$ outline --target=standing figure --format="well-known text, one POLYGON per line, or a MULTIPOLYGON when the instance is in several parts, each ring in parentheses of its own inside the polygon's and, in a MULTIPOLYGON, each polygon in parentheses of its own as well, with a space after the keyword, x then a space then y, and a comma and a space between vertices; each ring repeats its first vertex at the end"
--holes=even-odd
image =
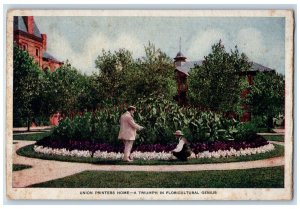
POLYGON ((135 114, 136 109, 134 106, 130 106, 126 109, 128 110, 123 114, 122 115, 120 119, 120 129, 118 139, 123 141, 124 145, 124 156, 123 160, 129 162, 133 161, 130 157, 131 150, 133 145, 133 143, 136 137, 136 131, 144 129, 145 128, 141 126, 136 123, 135 122, 133 118, 134 112, 135 114))
POLYGON ((189 144, 190 144, 184 136, 184 134, 179 130, 177 130, 174 134, 177 140, 178 138, 179 142, 177 146, 172 152, 173 155, 178 159, 182 161, 187 161, 187 159, 192 153, 189 144))

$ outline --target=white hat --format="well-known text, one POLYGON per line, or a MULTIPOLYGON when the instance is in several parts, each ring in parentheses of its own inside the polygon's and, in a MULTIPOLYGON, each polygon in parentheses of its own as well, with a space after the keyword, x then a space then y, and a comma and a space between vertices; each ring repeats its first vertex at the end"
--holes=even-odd
POLYGON ((174 133, 174 135, 178 136, 182 136, 185 135, 181 132, 183 131, 178 130, 174 133))

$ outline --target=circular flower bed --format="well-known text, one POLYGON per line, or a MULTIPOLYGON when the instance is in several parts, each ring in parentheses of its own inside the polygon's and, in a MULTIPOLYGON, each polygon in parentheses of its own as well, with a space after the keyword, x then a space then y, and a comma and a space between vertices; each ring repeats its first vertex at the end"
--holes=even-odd
MULTIPOLYGON (((119 145, 117 146, 101 143, 95 143, 88 141, 59 141, 51 140, 51 138, 45 138, 44 140, 38 141, 34 147, 35 152, 51 155, 69 156, 76 157, 91 157, 112 160, 118 160, 123 158, 123 146, 119 145)), ((192 152, 193 152, 190 158, 223 158, 235 156, 242 156, 263 153, 271 151, 276 147, 260 137, 252 141, 220 141, 196 143, 191 145, 192 152)), ((157 144, 152 145, 140 145, 133 148, 131 156, 135 159, 146 160, 166 160, 175 159, 171 152, 176 146, 176 144, 165 145, 157 144)))

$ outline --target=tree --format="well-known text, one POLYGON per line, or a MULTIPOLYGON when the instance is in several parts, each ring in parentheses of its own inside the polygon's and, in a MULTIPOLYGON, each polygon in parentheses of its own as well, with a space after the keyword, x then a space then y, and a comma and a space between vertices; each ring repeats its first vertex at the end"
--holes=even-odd
POLYGON ((192 69, 188 78, 189 90, 188 96, 191 104, 197 106, 208 108, 212 110, 226 112, 236 112, 240 111, 241 105, 241 100, 240 96, 242 91, 245 87, 246 80, 241 79, 241 73, 250 69, 250 65, 245 54, 240 54, 236 46, 235 50, 228 53, 220 40, 218 43, 212 46, 212 51, 209 55, 204 57, 204 60, 201 66, 196 66, 192 69))
POLYGON ((253 116, 263 118, 266 120, 267 125, 268 129, 273 127, 273 118, 277 117, 280 114, 284 114, 285 100, 285 80, 283 75, 277 73, 263 72, 258 72, 254 78, 254 85, 251 86, 250 93, 247 95, 246 102, 249 106, 253 116))
POLYGON ((32 119, 38 112, 39 104, 35 101, 37 101, 40 93, 41 84, 40 82, 42 78, 41 71, 38 66, 34 61, 33 57, 30 56, 27 51, 21 50, 18 46, 14 45, 13 52, 13 122, 14 126, 22 126, 25 122, 29 132, 32 119))
POLYGON ((144 96, 148 97, 151 95, 158 95, 163 94, 167 98, 171 100, 176 93, 176 84, 174 74, 174 67, 172 59, 165 54, 167 53, 162 52, 161 49, 155 47, 155 45, 149 42, 147 46, 144 47, 145 51, 145 56, 137 60, 137 68, 135 77, 132 88, 133 92, 131 94, 132 96, 137 95, 138 98, 144 96))
POLYGON ((99 75, 93 75, 93 83, 95 95, 97 95, 96 102, 101 105, 130 103, 133 104, 140 98, 144 96, 149 97, 147 96, 158 94, 163 94, 169 98, 172 98, 176 91, 176 84, 174 80, 174 71, 172 61, 168 56, 159 49, 156 49, 153 44, 149 43, 149 45, 145 47, 145 56, 136 60, 133 59, 131 53, 127 50, 121 49, 113 53, 109 51, 107 52, 103 50, 101 55, 98 56, 95 62, 96 66, 99 70, 99 75))
POLYGON ((96 60, 95 59, 96 68, 99 69, 99 73, 93 75, 92 81, 94 85, 93 87, 96 94, 98 98, 94 98, 100 106, 110 104, 117 104, 121 101, 124 96, 124 94, 128 88, 127 84, 127 80, 125 79, 127 71, 133 67, 134 61, 131 52, 125 49, 120 49, 113 53, 110 51, 106 52, 105 50, 102 50, 102 54, 98 56, 96 60))
POLYGON ((83 99, 81 96, 85 94, 87 86, 86 85, 86 76, 79 73, 76 68, 72 67, 70 63, 67 62, 57 69, 52 73, 46 75, 48 76, 47 80, 48 85, 45 85, 44 93, 45 97, 45 101, 47 101, 47 108, 50 114, 55 113, 53 112, 60 111, 67 115, 69 115, 79 110, 79 108, 84 109, 78 106, 79 102, 79 99, 83 99))

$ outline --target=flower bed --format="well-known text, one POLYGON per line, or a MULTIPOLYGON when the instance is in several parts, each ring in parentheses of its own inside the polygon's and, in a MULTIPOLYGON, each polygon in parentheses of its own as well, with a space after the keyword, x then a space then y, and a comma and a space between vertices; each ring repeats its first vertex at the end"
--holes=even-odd
MULTIPOLYGON (((107 144, 92 143, 89 141, 65 141, 61 142, 55 141, 43 140, 36 143, 34 147, 35 152, 51 155, 69 156, 76 157, 89 157, 112 160, 118 160, 123 158, 123 146, 114 146, 107 144)), ((223 158, 235 156, 241 156, 257 154, 268 152, 274 150, 274 145, 261 138, 257 138, 256 140, 250 142, 244 141, 218 141, 192 144, 191 147, 193 153, 190 158, 223 158)), ((174 158, 171 152, 176 146, 176 144, 166 145, 155 144, 153 145, 141 145, 134 147, 131 155, 134 159, 147 160, 169 160, 174 158)))

